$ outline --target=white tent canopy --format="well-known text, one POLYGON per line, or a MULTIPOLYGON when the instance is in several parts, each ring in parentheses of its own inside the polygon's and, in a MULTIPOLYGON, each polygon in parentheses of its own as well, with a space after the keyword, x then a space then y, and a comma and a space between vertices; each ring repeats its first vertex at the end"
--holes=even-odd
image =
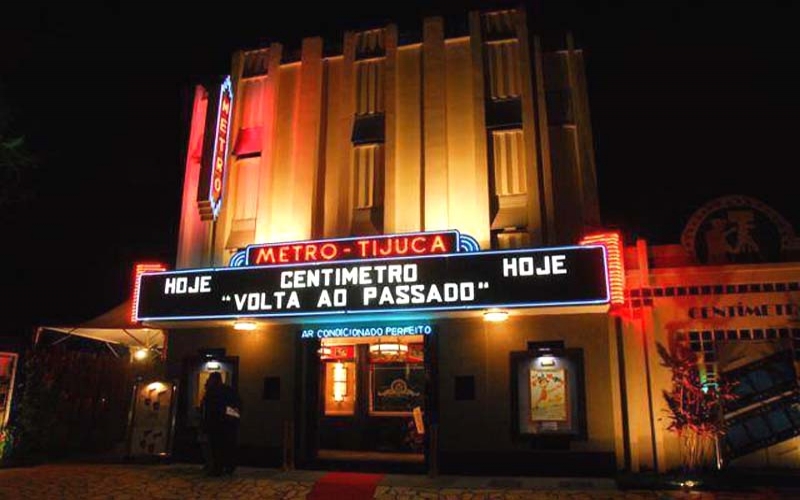
POLYGON ((147 328, 131 321, 130 315, 131 307, 131 301, 127 301, 97 317, 76 325, 60 326, 42 326, 37 333, 36 339, 37 343, 42 330, 54 331, 60 333, 82 337, 113 344, 123 345, 129 347, 138 347, 162 349, 164 344, 164 332, 160 329, 147 328))

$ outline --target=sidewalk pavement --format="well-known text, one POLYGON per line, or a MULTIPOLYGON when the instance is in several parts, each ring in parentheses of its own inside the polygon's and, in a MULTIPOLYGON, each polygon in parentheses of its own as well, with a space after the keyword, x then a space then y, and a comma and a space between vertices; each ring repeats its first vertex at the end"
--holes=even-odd
MULTIPOLYGON (((273 469, 239 468, 233 477, 209 478, 204 476, 199 465, 176 464, 166 465, 51 464, 27 468, 0 469, 0 499, 54 499, 58 498, 119 499, 190 499, 194 498, 247 499, 303 499, 326 471, 281 471, 273 469)), ((374 498, 384 500, 444 499, 539 500, 616 500, 719 499, 723 500, 797 498, 799 492, 763 490, 724 492, 640 491, 620 491, 612 479, 594 478, 510 478, 443 476, 432 478, 422 476, 389 474, 383 478, 376 489, 374 498)))

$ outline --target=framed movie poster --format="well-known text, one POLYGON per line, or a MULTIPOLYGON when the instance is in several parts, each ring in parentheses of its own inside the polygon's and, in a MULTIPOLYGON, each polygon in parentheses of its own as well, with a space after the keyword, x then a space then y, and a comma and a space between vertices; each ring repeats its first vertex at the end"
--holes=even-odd
POLYGON ((586 438, 586 402, 583 363, 583 351, 578 348, 561 348, 544 351, 530 350, 510 353, 511 397, 511 411, 513 435, 518 439, 546 439, 547 446, 566 446, 570 440, 586 438))
POLYGON ((544 421, 569 421, 568 395, 566 369, 553 369, 547 370, 531 368, 529 380, 530 396, 530 418, 531 422, 544 421))
POLYGON ((171 454, 172 437, 173 433, 177 384, 173 381, 140 381, 134 387, 133 398, 128 431, 128 456, 166 456, 171 454))

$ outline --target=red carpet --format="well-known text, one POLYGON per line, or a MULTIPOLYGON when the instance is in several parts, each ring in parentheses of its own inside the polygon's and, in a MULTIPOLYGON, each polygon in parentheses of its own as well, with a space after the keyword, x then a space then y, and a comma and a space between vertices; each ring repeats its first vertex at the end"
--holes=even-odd
POLYGON ((381 474, 350 473, 340 472, 329 472, 317 481, 307 497, 308 500, 330 500, 334 499, 353 500, 369 500, 373 499, 377 485, 385 475, 381 474))

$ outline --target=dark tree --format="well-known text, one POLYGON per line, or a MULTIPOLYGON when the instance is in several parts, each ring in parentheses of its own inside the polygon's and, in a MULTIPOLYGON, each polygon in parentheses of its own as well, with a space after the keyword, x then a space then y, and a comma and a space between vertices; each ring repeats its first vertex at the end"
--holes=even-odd
POLYGON ((30 184, 32 171, 36 168, 35 158, 27 147, 24 136, 14 131, 12 116, 2 99, 3 91, 0 87, 0 209, 29 199, 32 193, 30 184))

